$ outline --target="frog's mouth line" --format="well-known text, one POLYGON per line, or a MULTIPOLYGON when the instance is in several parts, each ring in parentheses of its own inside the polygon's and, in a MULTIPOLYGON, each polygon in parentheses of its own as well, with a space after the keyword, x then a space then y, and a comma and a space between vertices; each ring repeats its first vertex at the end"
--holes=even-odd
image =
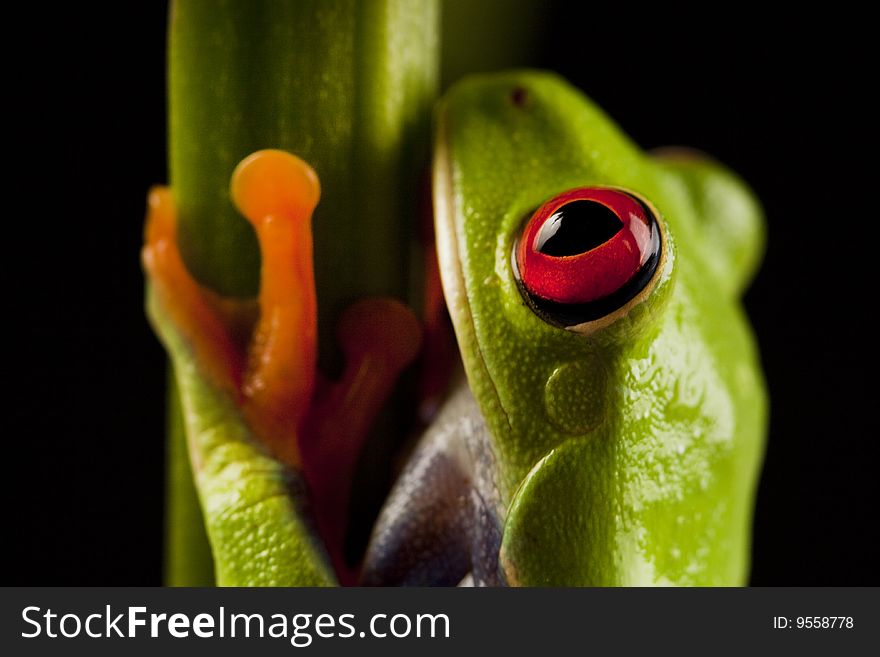
POLYGON ((460 256, 460 245, 463 241, 455 221, 456 205, 453 190, 453 180, 452 159, 449 154, 448 119, 445 102, 441 102, 437 114, 437 127, 434 145, 433 176, 434 222, 441 282, 449 311, 459 344, 472 345, 476 358, 463 360, 469 381, 474 379, 468 368, 480 367, 480 378, 491 383, 492 404, 503 416, 508 427, 512 432, 512 427, 493 378, 487 366, 476 337, 470 301, 464 279, 464 272, 460 256))

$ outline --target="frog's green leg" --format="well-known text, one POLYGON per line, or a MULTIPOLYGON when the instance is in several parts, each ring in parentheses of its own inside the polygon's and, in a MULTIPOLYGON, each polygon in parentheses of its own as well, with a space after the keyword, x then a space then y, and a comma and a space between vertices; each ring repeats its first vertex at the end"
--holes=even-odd
POLYGON ((151 193, 143 260, 149 276, 148 311, 172 358, 184 408, 191 459, 221 584, 327 584, 333 580, 327 557, 344 583, 356 577, 342 556, 348 500, 355 462, 374 418, 391 391, 397 375, 418 353, 421 336, 418 321, 404 305, 389 299, 364 299, 345 311, 337 332, 348 362, 341 378, 333 384, 316 380, 316 300, 312 262, 311 216, 321 194, 317 176, 307 164, 286 152, 266 150, 246 158, 234 171, 231 187, 233 202, 254 227, 261 249, 262 265, 257 318, 248 324, 252 303, 219 298, 193 281, 177 250, 175 214, 170 190, 156 189, 151 193))
POLYGON ((652 154, 660 165, 683 185, 692 204, 707 254, 706 263, 716 276, 722 289, 732 297, 740 295, 752 278, 762 258, 765 239, 763 213, 759 203, 747 184, 728 168, 696 150, 677 147, 656 150, 652 154))
MULTIPOLYGON (((286 427, 282 437, 275 411, 285 405, 276 399, 282 395, 296 404, 315 372, 293 370, 310 362, 300 354, 290 355, 276 341, 296 337, 304 324, 315 319, 274 308, 272 294, 283 296, 276 286, 300 286, 302 281, 274 278, 275 266, 296 250, 290 243, 297 231, 292 227, 264 253, 267 292, 260 300, 265 315, 257 322, 257 334, 265 343, 252 342, 249 364, 246 351, 236 342, 233 317, 246 315, 250 304, 219 299, 193 281, 177 250, 175 214, 170 190, 157 189, 151 192, 143 260, 148 276, 148 312, 171 358, 180 391, 191 461, 220 585, 329 585, 335 581, 323 548, 308 523, 307 498, 297 464, 296 425, 286 427), (266 385, 264 396, 254 393, 254 379, 259 376, 266 385), (299 380, 278 385, 278 378, 290 373, 299 380), (276 318, 271 328, 265 328, 266 316, 276 318)), ((308 222, 310 212, 296 214, 282 204, 286 212, 273 215, 275 223, 308 222)), ((282 190, 268 190, 268 201, 290 191, 286 184, 282 190)), ((284 413, 304 415, 304 403, 284 413)))
POLYGON ((613 540, 617 513, 607 512, 616 502, 613 484, 598 473, 605 471, 609 452, 607 441, 571 439, 552 451, 537 463, 514 494, 505 523, 500 556, 501 566, 509 583, 514 586, 616 586, 629 584, 650 585, 648 581, 624 582, 619 575, 621 569, 616 566, 617 552, 613 540), (566 499, 566 506, 555 503, 560 499, 566 499))

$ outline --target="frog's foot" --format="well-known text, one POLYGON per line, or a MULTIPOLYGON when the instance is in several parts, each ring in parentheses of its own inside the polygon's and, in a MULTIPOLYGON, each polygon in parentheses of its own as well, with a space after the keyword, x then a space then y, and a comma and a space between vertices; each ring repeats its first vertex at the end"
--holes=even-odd
POLYGON ((272 453, 289 465, 301 466, 298 443, 299 428, 309 409, 316 377, 316 300, 313 271, 311 217, 321 195, 317 175, 305 162, 283 151, 266 150, 255 153, 241 162, 232 175, 231 192, 233 202, 254 228, 261 249, 262 261, 258 300, 259 315, 248 345, 247 363, 241 386, 245 414, 272 453))
POLYGON ((408 308, 395 300, 383 298, 370 298, 357 302, 346 310, 337 327, 337 337, 346 358, 346 367, 339 381, 328 386, 315 402, 305 424, 300 443, 306 480, 311 494, 319 532, 323 536, 341 584, 353 584, 357 574, 346 562, 343 549, 352 479, 358 455, 376 416, 392 390, 397 376, 417 355, 421 342, 421 330, 418 321, 408 308))
POLYGON ((153 187, 148 196, 148 211, 145 229, 145 244, 142 251, 142 261, 152 287, 152 298, 157 301, 194 353, 206 376, 218 388, 237 396, 243 370, 243 361, 222 318, 215 298, 193 280, 183 262, 176 242, 176 218, 171 191, 164 187, 153 187))
POLYGON ((233 174, 231 190, 234 203, 255 228, 263 257, 257 319, 251 326, 244 344, 235 339, 236 329, 253 304, 246 301, 223 299, 202 287, 189 274, 179 252, 176 237, 176 218, 171 191, 158 187, 150 193, 143 259, 157 302, 195 354, 195 360, 203 375, 215 387, 231 393, 256 435, 271 454, 292 468, 302 465, 297 444, 298 429, 309 407, 315 380, 316 310, 312 263, 311 215, 320 195, 317 177, 308 164, 282 151, 261 151, 244 160, 233 174))
POLYGON ((348 500, 354 467, 370 425, 391 391, 399 372, 414 359, 422 339, 417 319, 400 303, 386 299, 365 299, 347 310, 339 326, 339 338, 348 362, 340 379, 316 395, 316 301, 312 262, 311 216, 321 194, 317 176, 306 163, 285 152, 269 150, 252 154, 237 167, 231 182, 232 200, 254 228, 263 254, 257 320, 251 321, 241 340, 239 326, 253 312, 251 302, 222 299, 199 285, 188 273, 177 248, 175 213, 170 190, 159 188, 151 191, 143 257, 152 287, 152 296, 194 354, 201 375, 216 388, 229 393, 258 441, 269 454, 290 468, 301 472, 308 486, 314 520, 343 582, 352 579, 342 556, 348 500))

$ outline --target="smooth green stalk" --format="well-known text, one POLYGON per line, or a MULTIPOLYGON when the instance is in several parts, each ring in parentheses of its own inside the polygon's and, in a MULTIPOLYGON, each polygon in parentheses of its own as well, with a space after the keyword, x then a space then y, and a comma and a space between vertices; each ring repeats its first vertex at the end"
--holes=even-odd
POLYGON ((199 505, 187 448, 185 430, 175 378, 169 374, 167 401, 168 405, 166 471, 166 536, 164 562, 164 581, 171 586, 210 586, 214 584, 213 560, 204 525, 204 519, 199 505))
MULTIPOLYGON (((171 182, 178 211, 180 247, 189 270, 205 285, 226 296, 253 296, 258 289, 259 253, 250 225, 235 212, 228 195, 229 175, 240 160, 257 149, 278 148, 291 151, 309 162, 320 175, 323 196, 313 219, 321 362, 326 371, 338 368, 333 343, 334 318, 351 300, 368 295, 405 296, 412 287, 408 266, 417 226, 415 195, 426 161, 430 108, 436 94, 439 7, 436 0, 183 0, 172 4, 169 29, 169 143, 171 182)), ((203 540, 186 525, 200 516, 175 476, 185 455, 171 430, 170 443, 169 560, 167 570, 169 583, 203 583, 195 562, 205 561, 203 540)))
POLYGON ((353 297, 369 294, 401 295, 407 290, 406 248, 413 234, 413 156, 425 154, 429 112, 436 91, 437 5, 431 0, 340 0, 219 2, 186 0, 173 5, 170 36, 170 168, 180 220, 180 243, 187 265, 198 279, 220 293, 246 297, 256 293, 259 255, 250 225, 236 213, 228 197, 229 176, 236 163, 256 149, 273 147, 292 151, 310 163, 322 179, 322 199, 314 218, 317 286, 323 324, 353 297))

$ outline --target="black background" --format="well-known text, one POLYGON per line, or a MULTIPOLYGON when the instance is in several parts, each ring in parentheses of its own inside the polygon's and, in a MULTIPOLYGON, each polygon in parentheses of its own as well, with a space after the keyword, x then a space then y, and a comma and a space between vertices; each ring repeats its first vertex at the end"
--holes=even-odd
MULTIPOLYGON (((868 144, 875 71, 869 73, 867 20, 835 6, 835 17, 804 12, 771 18, 747 9, 655 15, 631 8, 617 13, 552 2, 537 65, 562 72, 605 108, 643 147, 685 144, 711 153, 749 180, 766 207, 769 240, 766 260, 745 301, 759 340, 771 396, 771 432, 757 504, 752 582, 757 585, 858 585, 879 583, 874 537, 878 503, 874 373, 876 322, 867 316, 875 300, 876 209, 873 144, 868 144)), ((81 2, 75 8, 7 18, 8 79, 6 140, 13 176, 6 176, 4 224, 6 389, 6 503, 5 535, 17 556, 2 578, 9 584, 153 585, 161 582, 164 357, 143 316, 139 250, 146 189, 165 180, 164 8, 160 2, 107 8, 81 2)))

